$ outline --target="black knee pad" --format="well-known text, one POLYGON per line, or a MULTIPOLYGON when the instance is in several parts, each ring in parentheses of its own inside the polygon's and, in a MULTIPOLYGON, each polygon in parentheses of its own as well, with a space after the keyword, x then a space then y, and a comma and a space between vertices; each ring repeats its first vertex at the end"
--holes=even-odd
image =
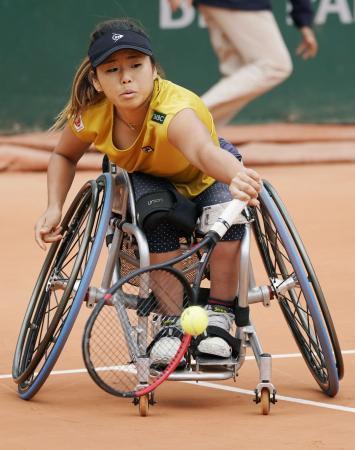
POLYGON ((152 230, 157 227, 162 220, 165 220, 173 225, 183 233, 190 234, 194 231, 198 215, 197 208, 195 204, 177 191, 167 189, 167 190, 150 193, 144 195, 138 200, 136 204, 137 220, 139 225, 143 230, 148 231, 152 230))

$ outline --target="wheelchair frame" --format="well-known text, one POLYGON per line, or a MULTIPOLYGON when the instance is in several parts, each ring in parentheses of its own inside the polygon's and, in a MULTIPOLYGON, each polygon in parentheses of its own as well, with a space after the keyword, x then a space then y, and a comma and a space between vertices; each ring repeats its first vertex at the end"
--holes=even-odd
MULTIPOLYGON (((264 187, 260 197, 263 209, 260 214, 254 214, 251 221, 246 224, 246 232, 241 244, 240 259, 240 273, 238 291, 238 303, 241 308, 258 302, 268 307, 271 300, 290 293, 291 301, 296 304, 293 316, 287 315, 287 308, 283 307, 283 312, 308 366, 319 385, 328 396, 335 396, 338 390, 338 381, 342 378, 344 369, 339 345, 331 318, 311 264, 296 230, 276 192, 269 183, 264 182, 264 187), (270 285, 256 286, 250 256, 251 228, 255 233, 260 253, 270 280, 270 285), (275 256, 275 265, 281 267, 282 279, 277 279, 270 268, 271 251, 265 241, 285 243, 287 254, 291 255, 293 274, 288 274, 281 256, 275 256), (293 291, 301 286, 301 293, 306 292, 305 296, 307 308, 297 307, 297 295, 293 291), (311 317, 314 328, 305 339, 299 332, 299 327, 304 327, 311 317), (319 379, 317 364, 324 368, 326 383, 319 379), (303 341, 309 339, 311 351, 305 350, 303 341), (261 238, 260 224, 264 224, 264 234, 267 238, 261 238), (312 351, 316 356, 316 366, 312 359, 312 351)), ((125 258, 131 266, 149 267, 149 249, 144 233, 137 227, 133 191, 128 174, 120 169, 116 174, 116 167, 111 164, 111 173, 102 175, 96 183, 104 183, 103 205, 97 226, 93 247, 89 253, 86 265, 81 279, 71 283, 74 296, 69 312, 52 348, 48 355, 46 350, 41 354, 34 354, 38 360, 45 359, 39 372, 35 373, 39 363, 30 366, 33 359, 28 341, 38 339, 37 334, 31 338, 31 331, 34 322, 31 318, 31 313, 41 301, 40 296, 36 287, 22 326, 14 358, 13 376, 19 387, 19 393, 22 399, 29 399, 33 397, 48 377, 66 341, 83 301, 91 308, 112 284, 119 280, 121 275, 121 260, 125 258), (109 252, 100 288, 88 287, 101 249, 105 230, 109 252), (128 236, 129 244, 135 241, 138 247, 139 261, 121 251, 124 233, 128 236), (131 222, 127 222, 128 204, 131 218, 131 222)), ((236 336, 241 342, 240 352, 237 358, 226 365, 226 361, 199 358, 191 370, 171 373, 169 380, 223 380, 236 377, 245 360, 246 348, 252 348, 259 370, 259 381, 255 390, 255 402, 261 404, 261 412, 268 415, 271 403, 276 403, 276 390, 271 381, 271 355, 264 352, 252 321, 246 326, 237 328, 236 336), (220 370, 206 371, 206 366, 219 366, 220 370)), ((140 414, 146 416, 149 403, 154 403, 153 395, 139 400, 140 414)), ((52 283, 50 276, 45 283, 52 283)), ((41 342, 43 348, 47 348, 45 342, 41 342)), ((92 201, 91 212, 95 206, 92 201)))

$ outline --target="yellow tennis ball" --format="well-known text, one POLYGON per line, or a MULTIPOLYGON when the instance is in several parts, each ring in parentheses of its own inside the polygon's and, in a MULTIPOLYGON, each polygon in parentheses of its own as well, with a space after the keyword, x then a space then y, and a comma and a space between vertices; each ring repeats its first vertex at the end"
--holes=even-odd
POLYGON ((190 306, 184 310, 181 316, 181 325, 184 332, 193 336, 197 336, 205 331, 208 325, 208 315, 206 311, 202 307, 198 306, 190 306))

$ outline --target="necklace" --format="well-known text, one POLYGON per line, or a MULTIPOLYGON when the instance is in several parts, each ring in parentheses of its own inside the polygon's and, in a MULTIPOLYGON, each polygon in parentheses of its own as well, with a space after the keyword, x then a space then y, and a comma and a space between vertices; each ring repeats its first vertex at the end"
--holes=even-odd
POLYGON ((120 115, 119 118, 129 129, 136 131, 138 127, 136 124, 129 122, 125 121, 120 115))

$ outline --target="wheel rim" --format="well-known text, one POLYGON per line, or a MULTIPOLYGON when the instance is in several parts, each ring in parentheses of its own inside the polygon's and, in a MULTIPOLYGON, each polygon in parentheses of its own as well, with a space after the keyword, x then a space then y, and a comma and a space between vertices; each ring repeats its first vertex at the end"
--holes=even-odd
POLYGON ((279 211, 282 216, 295 243, 302 259, 308 274, 309 280, 313 288, 323 315, 332 344, 337 367, 338 375, 339 379, 342 379, 344 375, 344 364, 340 346, 333 322, 329 310, 322 290, 311 262, 301 239, 293 222, 288 213, 286 208, 278 194, 271 184, 267 181, 263 180, 264 187, 272 198, 279 211))
POLYGON ((31 386, 51 353, 67 319, 74 301, 85 269, 102 211, 102 199, 90 184, 85 187, 82 197, 74 210, 70 215, 67 228, 68 232, 61 243, 57 248, 50 269, 40 288, 42 292, 36 309, 26 325, 29 331, 25 336, 23 350, 17 366, 17 377, 15 381, 19 383, 19 391, 24 392, 31 386))
MULTIPOLYGON (((298 283, 295 287, 277 295, 281 309, 307 365, 315 379, 322 389, 329 395, 335 395, 338 389, 337 379, 335 380, 333 372, 329 373, 329 368, 331 365, 329 353, 325 355, 321 340, 318 335, 319 331, 313 317, 310 308, 310 302, 307 302, 302 286, 298 283)), ((276 225, 268 212, 269 207, 262 202, 260 208, 255 209, 255 220, 254 225, 256 233, 257 241, 263 260, 265 267, 270 279, 283 280, 297 279, 293 266, 294 262, 285 247, 276 225)))

